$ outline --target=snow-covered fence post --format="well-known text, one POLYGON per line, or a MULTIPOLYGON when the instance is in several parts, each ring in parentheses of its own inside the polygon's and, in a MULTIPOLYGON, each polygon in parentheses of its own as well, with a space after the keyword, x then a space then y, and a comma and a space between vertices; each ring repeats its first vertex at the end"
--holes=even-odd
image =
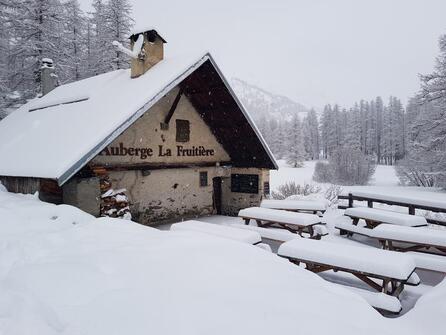
POLYGON ((352 193, 349 193, 348 198, 348 208, 352 208, 353 206, 353 197, 352 193))

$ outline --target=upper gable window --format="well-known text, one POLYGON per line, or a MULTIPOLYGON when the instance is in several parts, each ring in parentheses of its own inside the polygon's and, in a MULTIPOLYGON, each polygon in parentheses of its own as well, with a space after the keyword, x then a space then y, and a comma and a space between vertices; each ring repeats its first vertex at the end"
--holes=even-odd
POLYGON ((190 138, 190 122, 187 120, 176 119, 176 141, 179 142, 189 142, 190 138))

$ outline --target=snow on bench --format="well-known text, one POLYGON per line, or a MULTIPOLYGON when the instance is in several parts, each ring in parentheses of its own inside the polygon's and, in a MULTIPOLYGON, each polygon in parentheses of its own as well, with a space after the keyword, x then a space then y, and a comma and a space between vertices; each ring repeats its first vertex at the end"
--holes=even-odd
POLYGON ((427 226, 427 222, 424 217, 400 213, 379 209, 374 208, 358 207, 353 208, 347 208, 343 214, 354 219, 363 219, 367 221, 371 221, 373 225, 381 223, 386 223, 403 226, 414 227, 427 226))
POLYGON ((251 207, 244 209, 240 210, 238 216, 244 218, 248 218, 256 220, 262 220, 287 224, 303 226, 309 226, 314 225, 321 224, 321 220, 318 216, 313 214, 299 213, 281 210, 264 208, 258 207, 251 207))
POLYGON ((407 205, 407 206, 412 205, 416 206, 429 207, 437 208, 446 210, 446 201, 434 200, 434 199, 414 197, 410 196, 398 195, 387 194, 368 192, 359 191, 355 191, 350 193, 357 197, 361 197, 392 202, 396 202, 407 205))
POLYGON ((418 245, 426 247, 436 247, 446 249, 446 230, 435 229, 427 227, 410 227, 387 224, 383 223, 372 229, 361 227, 346 223, 338 223, 334 227, 344 232, 354 233, 381 240, 406 243, 418 245))
POLYGON ((438 246, 446 249, 446 230, 435 229, 426 227, 413 228, 411 227, 397 226, 386 224, 382 224, 373 229, 373 235, 377 237, 377 238, 381 237, 389 240, 398 241, 417 244, 423 244, 431 246, 438 246))
POLYGON ((230 225, 239 229, 244 229, 252 231, 258 232, 264 240, 265 239, 271 240, 273 241, 284 242, 297 238, 301 238, 301 236, 297 234, 281 229, 272 229, 259 227, 250 225, 232 224, 230 225))
POLYGON ((349 286, 345 286, 341 285, 354 293, 359 295, 365 299, 371 306, 379 310, 386 311, 397 314, 401 312, 402 308, 401 302, 396 297, 387 295, 381 292, 374 292, 359 288, 349 286))
POLYGON ((328 265, 335 268, 352 271, 369 275, 379 278, 390 278, 406 282, 415 270, 416 265, 412 257, 406 254, 397 252, 379 249, 362 247, 308 239, 294 239, 284 243, 279 248, 278 255, 292 259, 324 265, 328 265))
MULTIPOLYGON (((427 247, 439 247, 441 251, 445 252, 446 244, 446 230, 442 230, 423 227, 416 227, 418 228, 391 225, 387 224, 382 224, 373 229, 361 227, 346 223, 337 223, 334 228, 341 230, 341 234, 346 233, 352 235, 353 233, 383 241, 387 249, 400 251, 413 250, 418 246, 419 249, 427 247), (389 244, 388 241, 395 242, 413 244, 413 246, 406 248, 393 244, 389 244)), ((417 268, 446 273, 446 257, 442 255, 426 253, 427 252, 411 252, 407 252, 414 258, 417 268)))
POLYGON ((411 255, 414 259, 418 268, 437 272, 446 273, 446 257, 441 255, 430 254, 419 252, 411 252, 406 253, 411 255))
POLYGON ((335 224, 335 228, 341 231, 341 235, 347 234, 349 235, 353 235, 353 233, 361 235, 368 237, 374 238, 373 231, 373 229, 367 228, 357 225, 355 225, 351 223, 344 222, 340 222, 335 224))
POLYGON ((287 229, 287 230, 301 234, 305 231, 314 237, 314 231, 313 226, 323 224, 318 216, 313 214, 299 213, 289 211, 265 208, 257 207, 251 207, 239 211, 238 216, 244 219, 247 226, 250 220, 252 219, 256 221, 259 227, 277 227, 287 229))
POLYGON ((292 211, 302 211, 321 212, 325 212, 326 208, 325 203, 321 201, 301 200, 263 200, 260 205, 260 207, 265 208, 276 209, 280 209, 292 211))
POLYGON ((258 232, 250 231, 237 228, 204 222, 192 220, 188 220, 190 221, 186 221, 173 224, 170 229, 172 231, 191 231, 203 233, 238 241, 250 244, 256 244, 261 243, 261 237, 258 232))

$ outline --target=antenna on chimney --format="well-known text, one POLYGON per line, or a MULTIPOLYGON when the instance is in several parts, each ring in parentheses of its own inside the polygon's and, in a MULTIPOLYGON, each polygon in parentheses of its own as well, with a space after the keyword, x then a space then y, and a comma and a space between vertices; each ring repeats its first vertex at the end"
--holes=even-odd
POLYGON ((144 35, 140 33, 136 41, 133 46, 132 50, 125 48, 121 43, 117 41, 113 41, 112 44, 120 51, 124 53, 130 57, 134 59, 137 59, 144 60, 145 56, 145 52, 143 47, 144 43, 144 35))

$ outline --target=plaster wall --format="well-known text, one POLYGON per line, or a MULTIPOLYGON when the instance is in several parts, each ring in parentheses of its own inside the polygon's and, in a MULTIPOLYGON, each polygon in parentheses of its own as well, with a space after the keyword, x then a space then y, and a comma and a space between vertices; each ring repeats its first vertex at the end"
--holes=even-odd
POLYGON ((105 150, 92 161, 92 165, 157 164, 161 163, 166 164, 193 164, 228 161, 231 159, 222 146, 214 137, 211 130, 196 111, 187 98, 183 95, 180 99, 177 107, 170 121, 168 130, 161 130, 161 126, 173 103, 178 92, 178 88, 175 88, 155 105, 130 127, 113 141, 105 150), (176 142, 176 119, 183 120, 188 120, 190 124, 190 138, 188 142, 176 142), (151 155, 143 155, 140 150, 137 155, 107 155, 107 151, 110 153, 118 151, 120 146, 123 146, 128 152, 128 148, 152 150, 151 155), (178 153, 178 147, 185 149, 199 148, 200 146, 209 151, 212 150, 213 155, 190 155, 178 153))

